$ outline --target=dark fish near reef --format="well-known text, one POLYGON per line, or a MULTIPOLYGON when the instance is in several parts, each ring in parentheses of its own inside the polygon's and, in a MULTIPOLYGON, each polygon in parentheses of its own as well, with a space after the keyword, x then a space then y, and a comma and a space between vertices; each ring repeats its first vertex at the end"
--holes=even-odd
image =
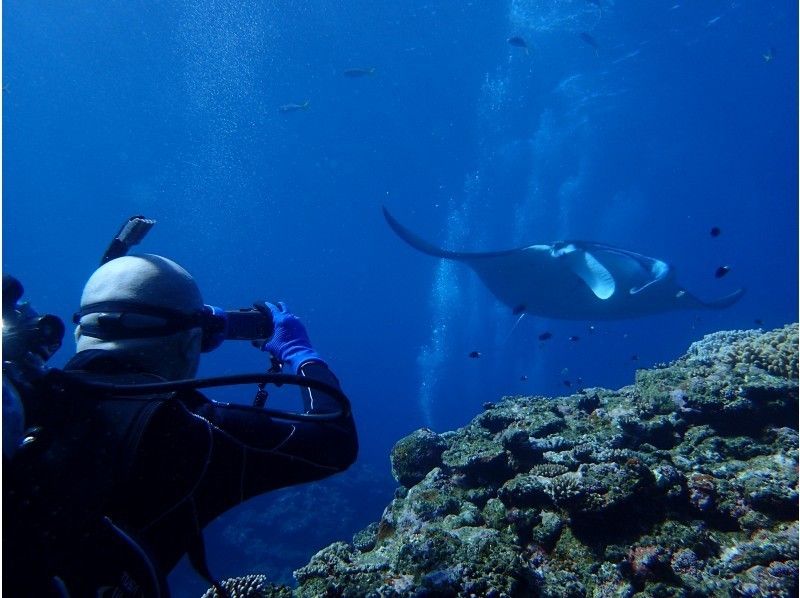
POLYGON ((524 49, 526 54, 530 53, 529 52, 529 48, 527 43, 523 37, 519 36, 512 36, 507 39, 507 43, 512 46, 522 48, 524 49))
POLYGON ((597 51, 599 50, 599 45, 595 38, 586 32, 581 32, 580 37, 583 41, 597 51))
POLYGON ((710 235, 713 237, 718 237, 721 233, 721 229, 715 226, 710 229, 710 235))
POLYGON ((471 358, 476 359, 481 357, 481 353, 477 351, 473 351, 469 353, 468 357, 471 358))
POLYGON ((554 335, 548 331, 549 332, 544 332, 539 335, 538 338, 541 341, 545 341, 550 339, 554 335))
POLYGON ((730 266, 720 266, 715 272, 715 277, 717 278, 721 278, 728 274, 730 270, 730 266))
POLYGON ((569 337, 569 340, 573 342, 576 342, 580 340, 580 337, 576 335, 574 335, 569 337))
POLYGON ((760 327, 763 326, 763 320, 759 318, 758 318, 754 320, 754 322, 755 324, 760 327))
POLYGON ((564 380, 563 382, 564 386, 568 387, 569 389, 572 385, 572 382, 569 380, 564 380))
POLYGON ((344 70, 343 73, 345 77, 354 78, 358 78, 373 75, 376 71, 375 67, 371 67, 367 68, 349 68, 344 70))
POLYGON ((639 360, 639 356, 635 354, 631 356, 631 361, 637 361, 639 360))
POLYGON ((282 113, 288 113, 300 111, 304 111, 308 109, 310 102, 308 99, 304 103, 300 104, 294 103, 290 103, 279 106, 278 110, 282 113))
POLYGON ((661 260, 603 244, 577 240, 534 245, 508 250, 478 253, 459 252, 441 249, 426 241, 404 227, 384 208, 384 215, 390 227, 404 241, 417 250, 432 256, 461 262, 470 267, 497 299, 513 309, 523 308, 525 313, 556 319, 583 320, 609 320, 649 315, 680 309, 722 309, 734 304, 744 293, 744 288, 712 301, 703 301, 681 287, 672 266, 661 260))

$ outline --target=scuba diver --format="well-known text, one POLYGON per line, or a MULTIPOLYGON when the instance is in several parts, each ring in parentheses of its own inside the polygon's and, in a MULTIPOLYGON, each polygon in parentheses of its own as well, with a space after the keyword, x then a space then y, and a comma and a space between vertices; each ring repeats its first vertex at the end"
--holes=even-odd
POLYGON ((283 303, 257 302, 252 309, 227 312, 204 304, 193 277, 175 262, 153 254, 124 255, 137 238, 123 227, 83 290, 79 310, 74 316, 77 351, 62 370, 40 367, 61 343, 51 315, 39 317, 27 304, 18 304, 23 289, 15 279, 4 279, 4 347, 3 416, 10 423, 25 421, 19 438, 8 438, 20 425, 4 429, 3 484, 3 591, 5 596, 169 597, 166 577, 185 553, 196 570, 225 597, 227 593, 211 574, 206 562, 202 531, 215 517, 252 497, 281 487, 318 480, 349 468, 358 452, 356 431, 347 400, 335 376, 313 347, 303 324, 283 303), (201 353, 213 350, 225 339, 246 339, 272 356, 273 367, 283 372, 194 380, 201 353), (197 388, 260 381, 253 406, 219 403, 206 398, 197 388), (303 412, 292 413, 262 408, 266 398, 265 383, 301 385, 303 412), (31 343, 32 329, 48 340, 31 343), (25 334, 13 332, 15 321, 25 334))

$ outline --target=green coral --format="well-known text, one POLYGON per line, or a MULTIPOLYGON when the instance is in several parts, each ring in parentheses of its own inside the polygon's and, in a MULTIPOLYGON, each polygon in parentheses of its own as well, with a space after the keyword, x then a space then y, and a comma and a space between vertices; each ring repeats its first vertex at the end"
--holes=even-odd
POLYGON ((543 464, 535 465, 530 468, 530 474, 542 477, 554 478, 568 472, 568 468, 562 465, 550 463, 543 464))
POLYGON ((581 498, 585 495, 586 491, 583 485, 580 477, 574 474, 566 474, 557 477, 551 480, 547 487, 547 492, 554 505, 568 509, 578 503, 581 498))

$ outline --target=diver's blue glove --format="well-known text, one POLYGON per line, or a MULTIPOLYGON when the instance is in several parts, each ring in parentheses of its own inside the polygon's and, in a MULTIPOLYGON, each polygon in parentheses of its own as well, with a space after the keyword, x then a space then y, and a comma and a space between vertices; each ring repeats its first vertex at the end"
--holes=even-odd
POLYGON ((304 326, 298 318, 288 310, 287 306, 282 302, 274 304, 265 301, 254 304, 256 308, 262 311, 269 310, 272 316, 274 325, 274 332, 271 338, 261 346, 261 350, 270 352, 282 365, 284 372, 294 374, 298 373, 300 366, 310 361, 325 363, 311 345, 308 335, 304 326))

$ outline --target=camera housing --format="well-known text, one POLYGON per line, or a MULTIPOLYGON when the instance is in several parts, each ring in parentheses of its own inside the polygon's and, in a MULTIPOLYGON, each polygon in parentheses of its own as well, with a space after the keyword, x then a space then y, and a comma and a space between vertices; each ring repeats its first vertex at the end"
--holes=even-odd
POLYGON ((48 314, 40 315, 26 302, 19 303, 24 291, 20 282, 12 276, 3 275, 3 361, 24 361, 32 365, 40 367, 61 347, 65 330, 63 322, 56 316, 48 314))
POLYGON ((4 458, 11 458, 21 446, 34 437, 26 432, 26 400, 31 397, 38 396, 40 384, 46 373, 45 363, 61 346, 65 330, 63 323, 58 317, 49 314, 39 315, 27 302, 19 303, 24 291, 20 281, 8 275, 4 275, 2 312, 3 322, 3 412, 3 430, 2 447, 4 458))
POLYGON ((240 308, 242 309, 225 311, 226 325, 226 329, 225 336, 226 340, 267 340, 274 334, 274 324, 270 315, 254 308, 240 308))

